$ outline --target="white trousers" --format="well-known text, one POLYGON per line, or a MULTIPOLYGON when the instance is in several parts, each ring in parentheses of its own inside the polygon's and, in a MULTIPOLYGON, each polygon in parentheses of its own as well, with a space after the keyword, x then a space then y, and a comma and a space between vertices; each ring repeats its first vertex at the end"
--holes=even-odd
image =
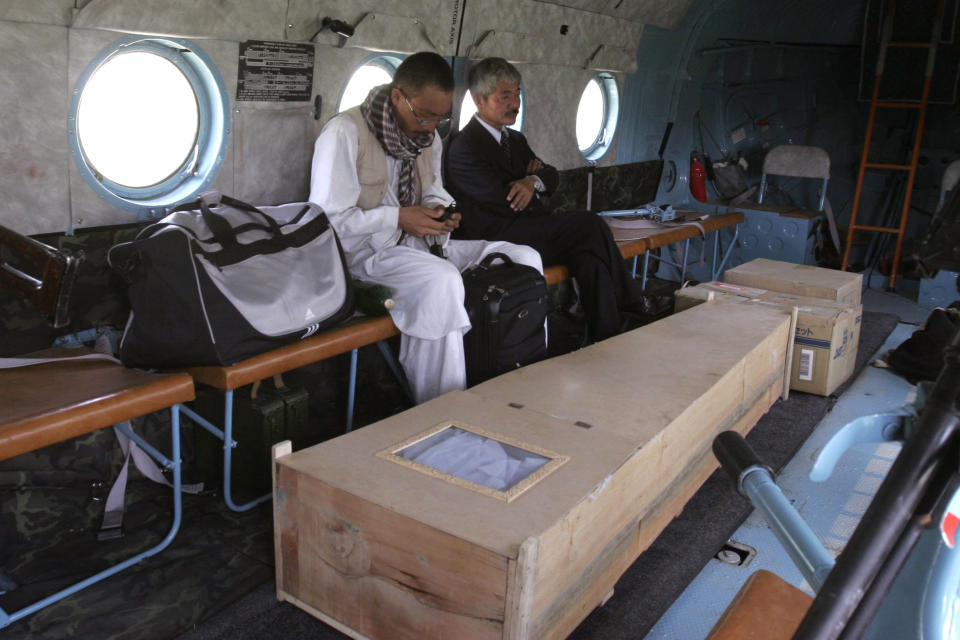
POLYGON ((407 237, 401 244, 383 249, 365 260, 350 267, 355 278, 388 286, 393 292, 395 307, 389 312, 402 335, 399 359, 413 391, 415 402, 420 403, 452 390, 466 388, 466 374, 462 335, 471 328, 464 304, 464 292, 461 271, 480 262, 486 255, 496 252, 504 253, 515 262, 533 267, 543 272, 540 254, 532 248, 505 242, 463 241, 450 240, 445 247, 446 261, 430 254, 423 239, 407 237))

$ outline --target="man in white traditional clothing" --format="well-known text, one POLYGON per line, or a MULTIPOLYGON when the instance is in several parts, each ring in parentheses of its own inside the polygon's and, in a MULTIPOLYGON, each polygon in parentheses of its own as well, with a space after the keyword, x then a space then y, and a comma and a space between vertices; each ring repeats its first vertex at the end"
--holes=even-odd
POLYGON ((394 291, 395 306, 389 311, 402 336, 399 358, 418 404, 451 390, 466 388, 466 376, 462 335, 470 329, 460 272, 493 252, 503 252, 516 262, 543 269, 539 254, 531 248, 504 242, 450 240, 449 233, 459 226, 460 214, 444 215, 454 199, 443 189, 441 177, 442 142, 435 129, 450 120, 454 82, 452 71, 442 56, 426 51, 409 56, 398 68, 392 83, 373 88, 362 105, 346 110, 327 122, 316 141, 312 166, 310 200, 322 207, 340 237, 352 275, 357 279, 386 285, 394 291))

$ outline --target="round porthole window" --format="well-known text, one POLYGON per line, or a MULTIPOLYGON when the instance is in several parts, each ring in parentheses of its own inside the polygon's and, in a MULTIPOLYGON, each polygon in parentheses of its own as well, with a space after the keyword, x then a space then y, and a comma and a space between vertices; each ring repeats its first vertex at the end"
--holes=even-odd
POLYGON ((102 52, 84 71, 74 90, 68 116, 68 137, 73 157, 82 176, 95 192, 112 204, 155 218, 173 205, 191 197, 209 185, 222 163, 228 137, 229 104, 220 76, 212 62, 191 42, 178 39, 130 37, 116 42, 102 52))
POLYGON ((362 103, 367 97, 370 91, 374 87, 390 83, 402 59, 395 56, 379 55, 367 60, 358 67, 350 77, 341 94, 337 109, 338 113, 362 103))
MULTIPOLYGON (((458 130, 462 130, 469 122, 472 116, 478 111, 469 90, 467 90, 461 104, 458 122, 458 130)), ((520 105, 518 114, 515 123, 508 127, 517 131, 521 131, 524 112, 524 98, 522 88, 520 94, 520 105)))
POLYGON ((597 74, 587 84, 581 96, 576 117, 576 135, 579 149, 584 157, 590 160, 598 159, 604 155, 612 142, 617 122, 619 107, 619 93, 615 79, 610 74, 597 74))

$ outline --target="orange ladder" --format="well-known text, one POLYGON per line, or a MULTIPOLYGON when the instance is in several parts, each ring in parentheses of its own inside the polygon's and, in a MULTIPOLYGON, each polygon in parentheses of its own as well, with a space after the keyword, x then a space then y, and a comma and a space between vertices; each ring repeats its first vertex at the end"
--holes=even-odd
POLYGON ((847 271, 854 233, 859 230, 897 234, 897 239, 889 289, 894 289, 900 261, 923 131, 944 10, 944 0, 938 0, 936 13, 930 43, 892 41, 892 36, 896 1, 890 0, 883 27, 865 139, 857 179, 853 204, 841 269, 847 271), (908 172, 906 190, 898 228, 856 224, 860 204, 865 173, 866 169, 882 169, 908 172), (868 158, 877 108, 917 109, 919 113, 910 164, 899 164, 870 162, 868 158), (879 92, 888 51, 890 47, 901 48, 929 48, 921 99, 919 103, 903 101, 879 101, 879 92))

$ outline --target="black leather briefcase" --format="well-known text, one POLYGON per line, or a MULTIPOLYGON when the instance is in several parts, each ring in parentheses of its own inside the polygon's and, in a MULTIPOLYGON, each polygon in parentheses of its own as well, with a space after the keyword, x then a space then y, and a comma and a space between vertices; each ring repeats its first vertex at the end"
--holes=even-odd
POLYGON ((464 271, 465 303, 472 327, 464 337, 467 378, 467 385, 471 386, 497 375, 542 359, 546 353, 546 337, 545 320, 549 306, 546 282, 542 274, 533 267, 514 263, 504 253, 494 253, 487 256, 478 264, 464 271))

